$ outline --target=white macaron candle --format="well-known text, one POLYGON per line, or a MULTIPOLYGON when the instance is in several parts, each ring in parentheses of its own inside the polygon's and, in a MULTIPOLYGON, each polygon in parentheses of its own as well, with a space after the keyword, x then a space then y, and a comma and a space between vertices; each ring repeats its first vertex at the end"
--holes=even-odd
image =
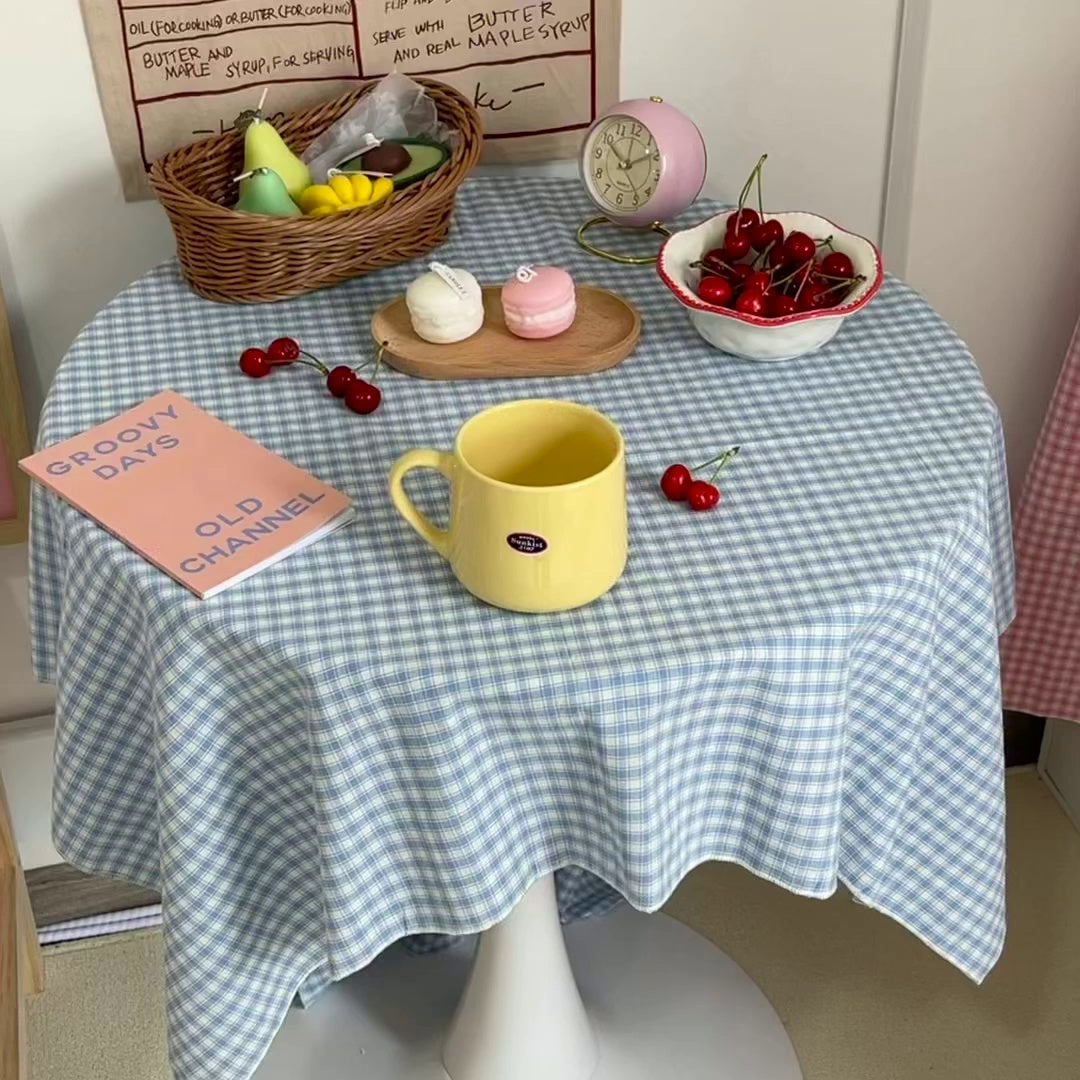
POLYGON ((482 290, 475 277, 465 269, 450 267, 438 262, 432 262, 429 270, 415 279, 406 290, 406 302, 414 331, 421 338, 434 344, 448 344, 464 340, 476 333, 484 322, 484 312, 482 290))

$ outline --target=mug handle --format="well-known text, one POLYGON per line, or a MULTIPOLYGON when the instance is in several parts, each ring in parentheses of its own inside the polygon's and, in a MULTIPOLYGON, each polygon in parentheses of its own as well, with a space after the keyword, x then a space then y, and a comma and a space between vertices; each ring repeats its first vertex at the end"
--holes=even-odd
POLYGON ((389 478, 389 493, 395 507, 402 516, 415 530, 424 539, 444 558, 449 559, 449 532, 433 525, 415 506, 404 491, 403 481, 407 473, 418 468, 431 468, 441 473, 452 482, 454 459, 452 454, 426 448, 407 451, 392 467, 389 478))

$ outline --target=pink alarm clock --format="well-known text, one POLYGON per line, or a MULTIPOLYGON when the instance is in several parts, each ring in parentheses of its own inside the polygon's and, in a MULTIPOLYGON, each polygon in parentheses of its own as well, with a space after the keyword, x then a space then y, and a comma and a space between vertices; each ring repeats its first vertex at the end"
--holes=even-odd
POLYGON ((581 153, 582 180, 590 197, 611 222, 632 226, 645 226, 671 219, 694 203, 704 186, 707 170, 706 148, 700 131, 688 116, 658 97, 622 101, 596 120, 587 133, 581 153))

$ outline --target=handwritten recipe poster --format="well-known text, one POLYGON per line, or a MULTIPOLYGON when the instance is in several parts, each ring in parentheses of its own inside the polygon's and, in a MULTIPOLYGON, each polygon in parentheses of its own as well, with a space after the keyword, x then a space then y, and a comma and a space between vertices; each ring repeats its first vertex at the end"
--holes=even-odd
POLYGON ((325 100, 392 71, 429 75, 457 88, 477 107, 485 127, 484 161, 518 161, 575 155, 584 129, 618 97, 619 0, 311 0, 274 4, 267 0, 178 0, 172 4, 142 0, 82 0, 83 13, 110 139, 127 199, 148 197, 145 170, 154 159, 179 146, 229 129, 242 111, 256 107, 262 87, 270 87, 265 111, 269 118, 325 100))

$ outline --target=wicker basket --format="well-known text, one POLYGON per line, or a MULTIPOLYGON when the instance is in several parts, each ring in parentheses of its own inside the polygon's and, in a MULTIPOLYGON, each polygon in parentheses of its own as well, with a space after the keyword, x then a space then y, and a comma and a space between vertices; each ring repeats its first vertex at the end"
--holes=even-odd
MULTIPOLYGON (((197 294, 215 301, 257 303, 280 300, 328 286, 424 254, 440 244, 447 236, 456 190, 477 162, 483 138, 477 111, 457 90, 432 80, 418 79, 435 102, 441 120, 460 134, 449 160, 424 180, 396 191, 387 204, 315 219, 262 216, 236 212, 225 206, 237 197, 235 178, 243 168, 243 135, 233 131, 175 150, 153 163, 149 173, 151 185, 170 218, 182 270, 197 294)), ((291 114, 277 127, 285 142, 298 154, 376 84, 371 84, 316 107, 291 114)))

